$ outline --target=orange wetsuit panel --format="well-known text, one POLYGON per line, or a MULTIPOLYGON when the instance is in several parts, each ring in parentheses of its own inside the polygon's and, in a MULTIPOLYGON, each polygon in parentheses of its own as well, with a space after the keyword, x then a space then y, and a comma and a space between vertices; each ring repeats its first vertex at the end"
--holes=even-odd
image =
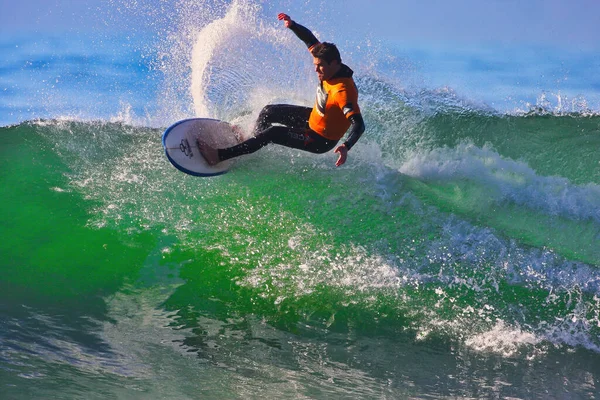
POLYGON ((309 127, 322 136, 331 140, 338 140, 342 138, 351 125, 351 123, 348 119, 350 116, 360 112, 358 105, 358 92, 352 77, 341 77, 339 78, 334 78, 329 81, 323 81, 318 88, 316 102, 309 119, 309 127))

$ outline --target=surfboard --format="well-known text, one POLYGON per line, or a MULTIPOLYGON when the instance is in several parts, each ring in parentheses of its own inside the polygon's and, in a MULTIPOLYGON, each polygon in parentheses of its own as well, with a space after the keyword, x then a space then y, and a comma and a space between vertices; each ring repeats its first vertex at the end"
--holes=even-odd
POLYGON ((202 118, 192 118, 179 121, 167 128, 163 135, 162 140, 166 155, 171 164, 179 170, 190 175, 202 177, 216 176, 228 172, 235 160, 227 160, 213 166, 209 165, 199 151, 197 140, 200 139, 215 148, 224 148, 232 146, 240 142, 241 138, 232 125, 216 119, 202 118))

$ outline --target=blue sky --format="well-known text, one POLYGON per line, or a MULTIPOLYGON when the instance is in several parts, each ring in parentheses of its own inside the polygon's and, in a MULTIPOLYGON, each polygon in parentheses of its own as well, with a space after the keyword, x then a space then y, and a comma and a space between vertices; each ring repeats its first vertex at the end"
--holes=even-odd
MULTIPOLYGON (((457 43, 483 43, 488 42, 549 44, 579 48, 600 48, 600 1, 596 0, 434 0, 344 0, 283 0, 276 2, 264 0, 256 0, 267 14, 286 11, 312 27, 319 23, 332 24, 338 23, 337 16, 342 15, 343 26, 338 30, 363 34, 367 32, 373 37, 420 43, 452 42, 457 43)), ((102 29, 110 28, 138 26, 134 10, 124 11, 123 3, 134 4, 131 0, 1 0, 0 32, 23 31, 49 32, 70 30, 81 31, 102 29)), ((148 9, 153 4, 164 4, 166 0, 137 0, 140 9, 148 9)))
POLYGON ((354 5, 355 15, 369 16, 369 23, 382 35, 397 35, 411 40, 440 41, 446 40, 468 42, 475 41, 508 42, 531 42, 541 44, 551 43, 560 44, 597 46, 600 32, 600 0, 465 0, 455 1, 433 0, 413 1, 383 2, 398 5, 384 7, 377 14, 370 10, 369 1, 356 1, 354 5))

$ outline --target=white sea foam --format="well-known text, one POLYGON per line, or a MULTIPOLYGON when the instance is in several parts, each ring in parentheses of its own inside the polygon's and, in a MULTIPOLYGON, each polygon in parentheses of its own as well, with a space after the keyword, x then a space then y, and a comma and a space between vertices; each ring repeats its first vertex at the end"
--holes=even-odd
POLYGON ((490 353, 496 353, 505 357, 509 357, 515 355, 523 346, 534 346, 540 343, 541 340, 534 334, 523 330, 517 327, 513 327, 507 326, 504 322, 500 320, 490 330, 468 337, 465 341, 465 345, 473 350, 490 353))
POLYGON ((577 185, 562 177, 554 176, 541 176, 525 163, 503 157, 491 148, 486 146, 481 148, 469 143, 462 143, 454 148, 438 148, 430 151, 414 153, 400 168, 400 172, 425 181, 435 181, 458 182, 464 181, 476 183, 481 191, 485 191, 486 201, 497 203, 509 202, 532 209, 539 210, 550 215, 561 216, 583 220, 590 219, 600 224, 600 186, 595 184, 577 185))
POLYGON ((191 65, 191 76, 189 90, 192 96, 196 115, 229 120, 254 112, 253 118, 265 104, 276 102, 310 104, 314 95, 313 77, 310 73, 310 58, 302 44, 289 32, 274 21, 266 23, 258 17, 259 7, 255 4, 242 0, 236 0, 231 3, 223 16, 212 21, 193 34, 191 65))

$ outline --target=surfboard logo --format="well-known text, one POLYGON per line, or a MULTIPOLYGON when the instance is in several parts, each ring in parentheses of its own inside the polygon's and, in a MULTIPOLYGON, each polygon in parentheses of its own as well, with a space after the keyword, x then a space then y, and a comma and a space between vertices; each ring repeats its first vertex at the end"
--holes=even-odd
POLYGON ((181 140, 180 145, 180 149, 187 157, 192 158, 193 156, 192 148, 191 147, 187 139, 185 139, 185 138, 181 140))

